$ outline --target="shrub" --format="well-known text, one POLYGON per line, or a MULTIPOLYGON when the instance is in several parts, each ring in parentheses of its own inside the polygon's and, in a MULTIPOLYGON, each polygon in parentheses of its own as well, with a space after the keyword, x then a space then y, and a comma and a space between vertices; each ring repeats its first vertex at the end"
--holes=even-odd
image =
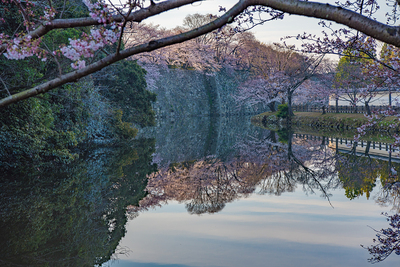
POLYGON ((286 104, 282 104, 278 106, 278 108, 277 117, 282 118, 287 118, 288 116, 288 105, 286 104))

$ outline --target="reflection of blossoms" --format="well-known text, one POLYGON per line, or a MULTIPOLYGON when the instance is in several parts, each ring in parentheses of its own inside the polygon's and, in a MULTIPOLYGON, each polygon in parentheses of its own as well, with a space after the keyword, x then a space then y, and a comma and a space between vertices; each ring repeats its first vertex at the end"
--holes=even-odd
POLYGON ((400 212, 400 181, 398 181, 397 177, 394 177, 393 174, 389 174, 389 177, 381 180, 383 185, 381 190, 379 192, 376 199, 377 203, 378 203, 383 206, 392 206, 392 210, 396 212, 400 212))
POLYGON ((192 214, 215 213, 224 208, 225 204, 239 198, 246 197, 255 192, 256 188, 260 186, 261 194, 269 193, 278 195, 286 191, 293 192, 297 184, 302 185, 304 190, 311 193, 317 190, 322 191, 324 197, 329 197, 327 190, 337 186, 332 175, 332 164, 330 149, 326 150, 325 139, 318 141, 314 140, 301 145, 302 140, 293 140, 293 146, 277 143, 275 134, 259 142, 254 139, 240 146, 239 156, 225 162, 211 157, 202 160, 170 164, 169 168, 164 168, 148 177, 148 183, 146 189, 148 195, 141 200, 138 207, 128 207, 129 214, 166 204, 171 199, 185 204, 188 211, 192 214), (310 168, 305 166, 306 162, 310 168))
POLYGON ((260 176, 254 177, 249 174, 246 170, 254 166, 247 164, 242 164, 238 162, 227 164, 217 159, 207 158, 207 159, 191 162, 187 162, 176 164, 171 164, 169 168, 165 168, 149 176, 148 184, 146 190, 149 194, 139 202, 139 207, 128 207, 129 213, 145 210, 165 204, 169 200, 173 200, 185 203, 189 212, 193 214, 212 213, 220 211, 226 204, 238 198, 245 197, 254 191, 261 178, 260 176))
POLYGON ((386 229, 382 229, 378 231, 376 235, 377 239, 373 239, 374 245, 367 247, 361 246, 367 249, 372 256, 373 257, 368 260, 372 263, 376 263, 384 260, 394 251, 396 255, 400 255, 400 214, 389 215, 386 213, 383 214, 389 223, 390 227, 386 229))

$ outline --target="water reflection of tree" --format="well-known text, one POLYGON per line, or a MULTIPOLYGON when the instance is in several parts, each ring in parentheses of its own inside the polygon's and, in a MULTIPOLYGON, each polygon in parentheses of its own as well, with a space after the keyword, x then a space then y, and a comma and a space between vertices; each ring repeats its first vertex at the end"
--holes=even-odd
POLYGON ((379 176, 379 171, 381 166, 381 162, 376 159, 369 157, 361 157, 356 155, 352 153, 342 153, 340 158, 338 156, 337 165, 337 169, 339 178, 343 185, 345 192, 346 197, 350 199, 354 199, 361 196, 365 193, 368 200, 373 189, 376 185, 376 181, 379 176))
POLYGON ((391 206, 393 210, 397 212, 398 213, 400 213, 400 181, 399 179, 393 180, 395 179, 389 179, 392 180, 391 182, 385 181, 382 182, 385 183, 382 188, 379 192, 376 199, 377 203, 378 203, 383 206, 391 206))
POLYGON ((109 260, 116 250, 121 238, 125 235, 126 213, 126 206, 138 203, 140 199, 144 197, 144 189, 146 185, 146 175, 155 170, 150 157, 154 151, 154 140, 147 140, 143 139, 126 147, 97 149, 77 162, 68 166, 42 166, 38 168, 27 168, 5 174, 0 179, 1 186, 0 199, 0 266, 88 266, 99 265, 109 260))
MULTIPOLYGON (((159 205, 171 200, 175 200, 185 203, 188 210, 191 214, 213 213, 222 210, 227 203, 255 192, 256 188, 260 188, 259 194, 272 194, 279 195, 285 192, 291 192, 300 186, 307 193, 321 193, 322 197, 329 198, 331 190, 342 186, 348 199, 353 199, 364 194, 369 198, 370 193, 380 179, 381 184, 376 201, 382 205, 391 205, 395 211, 399 211, 400 181, 398 176, 392 169, 400 170, 399 164, 372 158, 369 154, 368 145, 363 157, 356 153, 356 143, 346 153, 338 151, 338 146, 330 148, 328 137, 296 138, 290 132, 282 133, 267 132, 260 138, 249 139, 238 147, 239 152, 237 157, 224 162, 211 157, 203 160, 174 164, 149 176, 149 182, 147 187, 148 195, 141 201, 139 206, 131 206, 130 211, 135 212, 159 205)), ((398 218, 394 223, 393 218, 397 218, 396 214, 388 217, 392 231, 385 229, 377 231, 378 237, 376 243, 372 246, 367 248, 372 255, 371 262, 376 262, 385 259, 392 251, 399 252, 400 232, 396 232, 400 227, 398 218)))
POLYGON ((392 166, 396 167, 397 170, 400 164, 391 164, 387 167, 381 169, 380 177, 382 185, 382 188, 379 192, 376 199, 377 203, 383 206, 391 206, 396 213, 390 215, 386 213, 384 215, 389 223, 389 227, 378 231, 374 229, 376 233, 376 239, 373 239, 373 245, 367 247, 362 246, 367 249, 371 255, 369 262, 376 263, 384 260, 394 252, 398 255, 400 255, 400 178, 398 177, 396 172, 392 172, 392 166))
POLYGON ((292 192, 299 184, 308 193, 321 192, 323 197, 329 198, 329 190, 339 186, 338 180, 335 174, 333 157, 334 153, 327 147, 325 137, 321 140, 310 140, 306 142, 299 139, 293 139, 291 133, 286 134, 288 140, 283 143, 279 142, 275 133, 269 132, 262 138, 250 139, 240 145, 237 157, 223 162, 212 157, 200 160, 175 164, 160 170, 156 173, 149 176, 149 181, 146 189, 149 194, 140 203, 139 207, 130 207, 130 211, 134 212, 163 204, 170 200, 174 200, 185 203, 187 210, 193 214, 212 213, 217 212, 224 208, 225 204, 239 198, 245 197, 254 192, 257 187, 261 188, 260 193, 274 194, 278 195, 287 191, 292 192))
POLYGON ((336 178, 334 166, 335 161, 334 154, 327 146, 327 141, 325 137, 306 140, 298 138, 294 138, 292 133, 289 131, 284 134, 278 132, 281 140, 285 137, 286 139, 284 143, 277 146, 273 141, 277 138, 270 138, 270 134, 265 140, 256 140, 249 144, 245 144, 242 150, 242 157, 250 157, 253 161, 259 155, 264 155, 259 164, 263 166, 268 166, 271 174, 266 173, 263 181, 262 192, 274 193, 278 195, 286 191, 293 191, 296 186, 302 186, 303 190, 308 193, 314 193, 317 191, 321 192, 323 197, 329 198, 329 190, 338 187, 338 182, 336 178), (253 156, 247 151, 252 151, 253 156))
POLYGON ((234 162, 227 164, 217 159, 209 157, 203 160, 173 164, 168 168, 163 169, 149 176, 148 184, 146 189, 149 193, 140 203, 140 207, 130 207, 131 211, 142 210, 165 203, 170 200, 174 200, 185 203, 188 211, 193 214, 214 213, 219 211, 228 203, 240 197, 244 197, 253 192, 257 182, 250 179, 243 179, 240 170, 237 166, 238 162, 234 162))
POLYGON ((400 182, 400 179, 395 169, 400 169, 400 164, 392 162, 391 158, 387 161, 381 159, 373 158, 369 153, 369 147, 371 142, 367 142, 365 152, 361 155, 356 153, 356 147, 357 143, 353 143, 348 152, 338 152, 336 155, 336 171, 344 189, 345 189, 345 196, 351 200, 359 197, 365 194, 368 200, 373 189, 376 189, 375 201, 382 206, 391 206, 396 212, 400 212, 400 193, 397 186, 400 182), (381 183, 381 187, 376 188, 377 183, 381 183))

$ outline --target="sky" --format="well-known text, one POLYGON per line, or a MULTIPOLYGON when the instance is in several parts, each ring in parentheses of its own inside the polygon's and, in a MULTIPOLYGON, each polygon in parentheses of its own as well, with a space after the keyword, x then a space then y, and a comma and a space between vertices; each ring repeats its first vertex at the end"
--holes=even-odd
MULTIPOLYGON (((315 19, 297 16, 292 16, 288 15, 282 20, 269 22, 264 25, 258 26, 251 30, 255 34, 257 39, 263 42, 268 43, 280 42, 280 38, 289 35, 296 35, 305 31, 316 34, 321 32, 321 28, 318 24, 318 20, 315 19)), ((223 13, 219 11, 219 6, 230 8, 238 1, 232 0, 207 0, 202 2, 187 6, 174 10, 163 13, 146 20, 146 22, 151 22, 166 28, 173 28, 182 24, 183 20, 187 15, 196 13, 205 14, 211 13, 212 14, 222 15, 223 13)))
MULTIPOLYGON (((257 39, 265 43, 282 42, 280 38, 287 36, 294 36, 306 32, 312 34, 320 35, 323 28, 318 25, 319 19, 309 18, 301 16, 286 14, 284 19, 282 20, 268 22, 263 25, 257 26, 251 30, 255 35, 257 39)), ((207 0, 205 1, 163 13, 146 20, 146 22, 151 22, 166 28, 172 28, 181 25, 186 15, 196 13, 205 14, 209 13, 213 14, 222 15, 219 11, 219 5, 228 9, 233 6, 237 1, 235 0, 207 0)), ((384 14, 388 11, 385 4, 385 1, 381 1, 381 11, 377 15, 379 21, 385 22, 384 14)), ((301 43, 295 40, 288 40, 287 43, 299 46, 301 43)), ((334 4, 335 1, 318 1, 321 2, 334 4)))
MULTIPOLYGON (((370 256, 366 250, 360 247, 360 244, 370 245, 376 234, 368 225, 377 229, 387 227, 387 222, 380 212, 390 210, 374 203, 375 193, 368 201, 364 195, 351 201, 346 198, 342 189, 332 192, 331 201, 332 205, 318 193, 305 195, 300 185, 295 192, 287 192, 279 196, 254 194, 246 198, 227 203, 223 210, 215 214, 191 215, 187 212, 184 204, 173 201, 157 209, 144 212, 127 224, 127 232, 119 246, 128 249, 131 253, 119 257, 119 261, 113 263, 110 267, 125 267, 129 266, 146 267, 238 267, 246 266, 259 267, 269 266, 286 267, 292 266, 323 267, 358 267, 373 266, 366 261, 370 256)), ((398 266, 397 255, 393 255, 383 262, 379 263, 380 267, 398 266)))

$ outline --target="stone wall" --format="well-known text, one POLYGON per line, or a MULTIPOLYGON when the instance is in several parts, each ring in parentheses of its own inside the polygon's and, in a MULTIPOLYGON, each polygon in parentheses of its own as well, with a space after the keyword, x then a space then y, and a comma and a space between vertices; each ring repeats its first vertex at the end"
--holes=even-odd
POLYGON ((250 116, 197 116, 193 117, 180 117, 157 120, 157 126, 144 128, 140 130, 139 137, 150 138, 155 138, 156 142, 156 152, 154 160, 161 166, 168 166, 169 163, 196 160, 204 158, 208 156, 214 156, 224 161, 236 156, 240 145, 250 138, 261 139, 265 138, 269 131, 251 124, 250 116))
POLYGON ((247 72, 242 72, 224 69, 211 75, 195 70, 189 70, 175 69, 164 67, 156 67, 152 66, 151 70, 145 67, 149 73, 147 79, 154 79, 150 83, 149 89, 157 94, 157 100, 153 107, 156 112, 157 117, 173 117, 210 116, 225 116, 234 115, 255 114, 263 112, 269 109, 264 105, 260 105, 257 107, 252 107, 245 103, 238 103, 233 96, 237 91, 241 83, 244 82, 247 76, 247 72), (158 71, 157 75, 149 72, 158 71))

